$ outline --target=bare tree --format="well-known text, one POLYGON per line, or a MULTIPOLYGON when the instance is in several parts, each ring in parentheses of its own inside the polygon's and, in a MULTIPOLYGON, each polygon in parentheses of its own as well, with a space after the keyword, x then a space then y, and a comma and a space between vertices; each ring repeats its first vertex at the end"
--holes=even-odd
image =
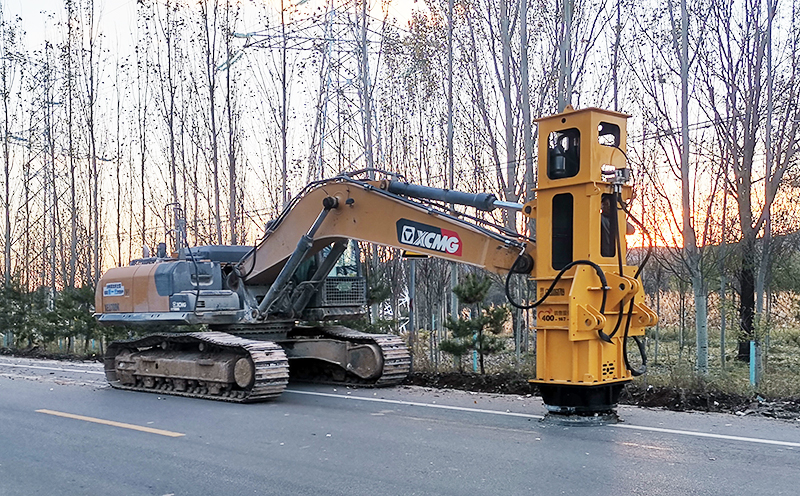
POLYGON ((225 108, 227 123, 228 171, 229 194, 228 217, 230 232, 230 244, 238 244, 238 216, 239 204, 237 200, 237 157, 239 145, 238 134, 239 114, 236 107, 237 101, 236 89, 233 72, 235 69, 233 65, 235 56, 234 35, 239 13, 239 3, 232 7, 230 0, 226 0, 224 31, 227 69, 225 79, 225 108))
POLYGON ((12 229, 11 184, 12 180, 11 171, 11 159, 10 142, 12 138, 11 129, 11 122, 12 116, 10 111, 15 83, 15 76, 17 76, 22 57, 19 51, 18 41, 19 23, 6 20, 2 5, 0 5, 0 66, 0 98, 2 98, 3 124, 3 167, 4 191, 3 198, 4 218, 5 222, 3 235, 4 245, 4 281, 7 286, 11 283, 12 273, 12 229))
POLYGON ((214 219, 217 244, 223 244, 220 204, 219 163, 219 147, 218 138, 219 134, 218 113, 216 98, 217 84, 218 86, 216 56, 219 48, 217 43, 219 15, 219 1, 201 0, 198 4, 200 8, 200 38, 203 61, 203 71, 205 88, 208 97, 206 111, 208 119, 208 136, 211 153, 210 157, 212 172, 213 194, 213 205, 211 209, 214 219))
POLYGON ((83 109, 88 151, 89 169, 88 183, 90 192, 89 215, 91 230, 91 252, 87 281, 95 285, 99 279, 102 259, 100 243, 102 226, 100 220, 102 216, 102 206, 100 202, 100 171, 98 163, 98 121, 97 123, 99 85, 102 78, 99 68, 102 50, 101 39, 98 30, 98 21, 95 10, 94 0, 85 0, 81 14, 81 21, 82 33, 80 51, 81 70, 83 78, 82 92, 86 99, 83 109))
POLYGON ((142 247, 149 247, 147 232, 148 191, 147 184, 147 164, 148 152, 150 105, 152 96, 151 67, 152 34, 150 24, 154 15, 152 6, 145 2, 141 2, 137 5, 139 34, 135 48, 135 126, 137 134, 141 201, 141 219, 140 230, 142 247))
POLYGON ((70 189, 70 238, 69 261, 69 273, 67 277, 67 284, 70 288, 75 286, 77 255, 77 238, 78 208, 76 182, 77 170, 78 165, 76 161, 76 147, 74 131, 75 126, 74 107, 76 103, 75 87, 76 71, 74 64, 75 55, 74 44, 79 35, 77 31, 78 17, 74 0, 65 0, 65 6, 67 18, 66 22, 67 28, 66 37, 62 49, 62 62, 64 66, 65 86, 64 100, 67 110, 67 126, 68 154, 70 189))
MULTIPOLYGON (((159 62, 155 67, 159 73, 159 84, 160 97, 158 102, 166 129, 168 145, 168 162, 170 193, 170 203, 182 205, 178 192, 177 152, 178 130, 176 125, 179 85, 183 55, 179 44, 181 40, 181 32, 185 25, 184 20, 180 16, 179 3, 172 0, 166 0, 162 8, 158 6, 157 14, 159 23, 159 33, 164 42, 165 49, 158 52, 159 62)), ((173 225, 177 226, 181 219, 177 218, 180 209, 173 208, 173 225)), ((175 240, 175 248, 180 247, 182 242, 180 235, 176 233, 175 240)))
POLYGON ((716 195, 707 188, 715 176, 697 147, 702 138, 699 134, 694 142, 689 125, 689 119, 694 107, 690 82, 697 70, 698 49, 704 36, 703 14, 689 11, 685 0, 681 0, 680 10, 676 12, 676 5, 670 0, 643 24, 641 17, 635 19, 640 41, 623 52, 645 98, 641 105, 643 118, 648 124, 643 139, 655 147, 654 163, 642 164, 653 195, 642 203, 647 203, 653 212, 662 212, 663 217, 655 220, 652 226, 663 243, 670 247, 682 242, 681 250, 671 250, 674 259, 665 266, 685 283, 692 284, 696 345, 695 369, 701 375, 708 373, 708 334, 706 262, 710 226, 702 212, 712 207, 716 195), (680 201, 671 193, 673 181, 680 183, 680 201), (657 169, 659 163, 665 163, 669 172, 667 177, 657 169), (704 227, 698 236, 698 225, 704 227), (680 103, 679 108, 674 107, 676 101, 680 103))
POLYGON ((121 61, 118 58, 116 62, 115 79, 115 102, 116 106, 115 119, 115 139, 116 147, 115 170, 116 203, 115 216, 115 227, 117 255, 116 262, 118 266, 122 266, 122 249, 123 245, 122 238, 122 181, 121 177, 122 171, 122 136, 121 132, 122 114, 122 103, 123 99, 122 90, 122 82, 120 78, 123 68, 121 61))
POLYGON ((60 103, 54 100, 55 94, 56 64, 53 53, 52 42, 46 41, 43 56, 44 67, 43 71, 45 77, 43 83, 44 95, 42 108, 44 116, 45 146, 45 159, 43 179, 43 189, 42 202, 46 220, 46 229, 47 235, 42 237, 42 252, 47 256, 48 264, 42 264, 43 270, 42 285, 48 287, 48 305, 52 307, 57 285, 57 237, 61 230, 58 203, 58 189, 56 183, 56 132, 54 114, 54 107, 60 103))
POLYGON ((772 2, 765 12, 763 3, 755 0, 747 0, 741 4, 731 5, 720 2, 712 3, 709 20, 714 35, 707 48, 714 64, 707 67, 705 91, 705 111, 714 123, 719 141, 730 150, 732 175, 727 186, 729 194, 736 199, 741 237, 739 248, 738 286, 740 298, 739 315, 740 330, 737 359, 749 361, 749 341, 756 339, 755 330, 756 278, 759 268, 759 253, 757 237, 767 224, 772 206, 783 183, 784 176, 797 154, 798 100, 796 88, 797 68, 795 63, 796 51, 787 51, 785 78, 775 81, 782 86, 777 93, 782 95, 774 129, 778 130, 778 138, 767 156, 773 158, 762 169, 764 148, 768 100, 765 90, 770 86, 767 55, 770 19, 776 10, 777 2, 772 2), (762 179, 765 184, 765 196, 763 204, 754 204, 752 189, 762 179))

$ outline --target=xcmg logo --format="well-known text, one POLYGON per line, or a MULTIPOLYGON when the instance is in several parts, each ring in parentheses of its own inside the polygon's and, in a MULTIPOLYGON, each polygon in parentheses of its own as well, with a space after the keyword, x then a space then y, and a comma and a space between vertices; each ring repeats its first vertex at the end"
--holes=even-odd
POLYGON ((462 243, 460 237, 456 232, 404 219, 399 219, 396 224, 398 239, 401 244, 407 245, 413 247, 419 247, 457 256, 461 256, 462 252, 462 243))

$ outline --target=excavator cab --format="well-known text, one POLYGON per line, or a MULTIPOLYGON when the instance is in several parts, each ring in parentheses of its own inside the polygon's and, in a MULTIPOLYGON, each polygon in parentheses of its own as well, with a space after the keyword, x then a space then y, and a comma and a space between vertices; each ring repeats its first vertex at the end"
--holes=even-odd
POLYGON ((366 314, 366 281, 362 274, 358 244, 353 240, 347 241, 340 254, 336 243, 326 246, 301 263, 292 278, 293 292, 291 290, 292 312, 303 320, 318 321, 335 319, 346 320, 360 317, 366 314), (301 304, 308 290, 311 294, 305 307, 301 304), (316 280, 320 276, 324 277, 320 280, 316 280))

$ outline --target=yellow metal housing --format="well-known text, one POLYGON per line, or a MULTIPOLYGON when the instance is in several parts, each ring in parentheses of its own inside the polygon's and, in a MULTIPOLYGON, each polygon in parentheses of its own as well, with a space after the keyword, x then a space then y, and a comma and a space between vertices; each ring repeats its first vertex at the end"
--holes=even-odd
MULTIPOLYGON (((538 155, 538 187, 535 191, 536 199, 527 204, 522 212, 536 220, 535 278, 539 297, 543 296, 561 270, 573 262, 581 260, 594 263, 602 269, 607 281, 605 308, 602 308, 603 286, 595 268, 587 264, 579 264, 567 270, 545 302, 537 308, 537 373, 534 382, 546 386, 600 386, 629 381, 632 377, 623 357, 623 340, 629 314, 628 336, 642 336, 646 327, 654 325, 658 318, 644 303, 644 292, 640 281, 634 278, 636 267, 626 266, 627 249, 625 239, 627 220, 623 209, 617 209, 617 225, 620 231, 618 245, 614 230, 612 203, 615 191, 625 202, 631 197, 631 187, 625 183, 627 168, 625 152, 627 115, 593 108, 575 111, 569 106, 563 113, 538 120, 539 132, 538 155), (600 331, 611 337, 609 342, 602 340, 600 331), (622 274, 619 269, 620 258, 623 266, 622 274)), ((580 399, 573 405, 556 405, 580 408, 580 399)))

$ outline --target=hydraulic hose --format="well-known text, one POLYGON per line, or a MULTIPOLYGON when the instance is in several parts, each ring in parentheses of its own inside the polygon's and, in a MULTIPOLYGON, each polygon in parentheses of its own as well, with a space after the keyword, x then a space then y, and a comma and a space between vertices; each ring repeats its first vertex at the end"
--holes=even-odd
MULTIPOLYGON (((623 355, 626 368, 630 371, 632 376, 639 376, 643 374, 647 371, 647 361, 645 343, 637 336, 631 336, 637 344, 642 360, 642 366, 638 369, 634 369, 630 364, 627 353, 627 342, 634 306, 634 298, 632 298, 629 306, 623 338, 623 355)), ((626 214, 642 231, 647 236, 649 245, 645 257, 636 272, 633 278, 638 278, 646 264, 647 264, 652 254, 653 248, 653 242, 650 234, 636 217, 632 215, 627 206, 622 200, 620 196, 617 196, 617 202, 622 209, 626 214)))
MULTIPOLYGON (((538 300, 528 305, 518 303, 514 301, 510 291, 510 282, 512 271, 507 274, 505 285, 505 290, 506 296, 510 304, 515 307, 521 309, 526 310, 534 308, 540 305, 549 297, 556 285, 566 272, 573 267, 579 265, 587 265, 593 268, 602 282, 603 297, 600 312, 604 313, 608 288, 607 280, 603 271, 597 264, 588 260, 578 260, 569 263, 561 269, 543 296, 538 300)), ((521 253, 517 260, 523 256, 521 253)), ((518 263, 515 261, 515 265, 518 263)))
MULTIPOLYGON (((600 312, 602 315, 605 311, 607 292, 609 289, 606 277, 601 267, 595 263, 588 260, 576 260, 568 264, 561 269, 543 296, 538 300, 528 305, 521 304, 514 301, 510 289, 510 284, 511 272, 508 273, 505 283, 505 290, 506 296, 510 304, 517 308, 525 310, 531 309, 539 306, 549 297, 556 285, 566 272, 568 270, 577 265, 587 265, 593 268, 601 281, 603 291, 600 312)), ((601 330, 599 330, 599 336, 602 340, 610 343, 612 339, 601 330)))
POLYGON ((645 234, 648 239, 648 249, 645 256, 633 278, 637 278, 639 276, 651 257, 654 248, 652 237, 649 232, 645 229, 643 225, 629 210, 621 198, 618 198, 618 202, 622 209, 630 219, 645 234))
POLYGON ((631 336, 637 344, 642 360, 642 366, 638 369, 634 369, 631 365, 627 353, 627 343, 629 331, 634 305, 634 298, 632 298, 629 306, 623 338, 623 355, 626 368, 630 371, 632 376, 639 376, 644 374, 647 370, 647 359, 645 346, 643 341, 639 339, 639 336, 631 336))
MULTIPOLYGON (((621 254, 621 238, 616 206, 619 205, 626 214, 642 231, 647 236, 649 244, 647 253, 645 257, 634 275, 634 279, 638 278, 651 256, 653 248, 653 243, 652 238, 649 233, 638 219, 631 213, 622 199, 621 195, 618 191, 614 191, 614 205, 612 207, 617 245, 617 252, 620 276, 623 276, 623 264, 621 254)), ((639 369, 634 369, 630 364, 627 354, 627 340, 634 307, 634 301, 635 297, 632 297, 629 306, 623 338, 623 354, 626 367, 634 377, 644 374, 647 369, 646 363, 647 363, 646 353, 644 342, 640 340, 638 336, 632 336, 638 347, 642 358, 642 367, 639 369)), ((614 336, 618 330, 624 311, 624 305, 620 302, 620 310, 616 326, 610 337, 614 336)), ((627 154, 618 146, 614 145, 613 147, 620 151, 628 162, 627 154)), ((603 336, 602 331, 600 331, 601 339, 603 336)))
POLYGON ((195 270, 195 279, 194 283, 195 293, 195 301, 193 310, 192 310, 194 314, 197 314, 197 305, 199 301, 200 297, 199 276, 199 267, 197 261, 190 248, 188 242, 188 237, 184 231, 184 241, 186 244, 186 248, 187 254, 191 260, 193 266, 195 270))
MULTIPOLYGON (((616 248, 618 263, 618 271, 620 277, 624 277, 623 268, 621 238, 617 206, 617 203, 622 201, 619 192, 614 192, 613 195, 614 200, 611 203, 610 207, 611 211, 613 235, 616 242, 616 248)), ((623 302, 620 302, 619 309, 615 326, 613 330, 608 336, 600 329, 599 334, 602 339, 608 342, 614 337, 620 328, 623 317, 625 311, 623 302)))

